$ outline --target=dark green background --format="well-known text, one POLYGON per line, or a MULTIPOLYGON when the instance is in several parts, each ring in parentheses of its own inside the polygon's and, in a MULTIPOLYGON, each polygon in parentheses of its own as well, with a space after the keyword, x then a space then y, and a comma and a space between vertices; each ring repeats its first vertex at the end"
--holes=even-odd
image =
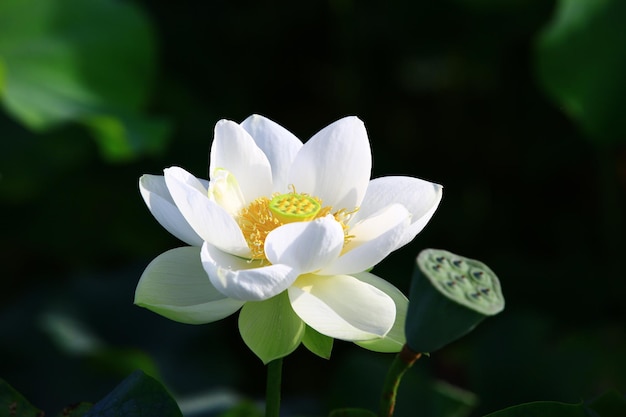
MULTIPOLYGON (((202 327, 176 324, 132 305, 134 287, 146 264, 161 252, 182 244, 160 227, 146 209, 137 189, 138 176, 178 164, 199 177, 206 177, 213 126, 221 117, 240 121, 254 112, 270 117, 304 140, 326 125, 346 115, 357 115, 365 122, 373 148, 373 176, 412 175, 445 185, 443 203, 426 229, 411 244, 392 255, 373 271, 407 292, 414 258, 423 247, 441 248, 483 261, 499 275, 507 302, 505 312, 484 322, 473 334, 418 362, 400 393, 397 415, 413 415, 424 403, 428 378, 440 379, 475 393, 479 400, 475 416, 524 401, 553 400, 572 402, 595 396, 611 388, 626 392, 625 276, 623 264, 625 225, 626 157, 623 98, 626 92, 620 69, 626 68, 623 23, 626 11, 616 0, 601 13, 580 12, 574 27, 548 35, 559 2, 540 0, 466 0, 371 2, 342 1, 254 2, 145 0, 133 2, 149 21, 156 46, 147 100, 138 110, 143 116, 165 118, 172 126, 166 141, 155 147, 138 145, 122 158, 107 156, 84 122, 69 120, 51 128, 33 131, 8 110, 0 113, 0 199, 2 210, 0 318, 0 374, 36 405, 51 412, 78 401, 96 401, 138 365, 160 378, 178 398, 226 389, 256 400, 263 397, 264 368, 239 338, 235 317, 202 327), (72 353, 54 341, 48 319, 52 313, 75 320, 106 347, 96 352, 72 353)), ((374 407, 389 355, 369 353, 349 343, 337 342, 330 362, 319 359, 302 348, 285 360, 285 409, 303 415, 324 415, 332 406, 374 407)), ((123 79, 126 74, 118 61, 105 61, 97 66, 123 79)), ((132 44, 136 38, 115 39, 116 24, 110 25, 112 42, 132 44)))

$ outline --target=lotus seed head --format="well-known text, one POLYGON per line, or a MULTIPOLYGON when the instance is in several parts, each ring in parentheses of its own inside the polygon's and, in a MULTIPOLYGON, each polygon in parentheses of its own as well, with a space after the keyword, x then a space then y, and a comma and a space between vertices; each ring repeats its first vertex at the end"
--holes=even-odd
POLYGON ((284 223, 289 223, 299 221, 308 221, 314 219, 321 209, 321 205, 319 201, 308 195, 295 193, 277 195, 270 200, 269 208, 274 216, 284 223))
POLYGON ((418 258, 418 264, 431 283, 449 298, 465 306, 489 315, 495 314, 503 309, 504 301, 498 280, 494 273, 482 262, 459 256, 443 250, 428 249, 423 251, 418 258))

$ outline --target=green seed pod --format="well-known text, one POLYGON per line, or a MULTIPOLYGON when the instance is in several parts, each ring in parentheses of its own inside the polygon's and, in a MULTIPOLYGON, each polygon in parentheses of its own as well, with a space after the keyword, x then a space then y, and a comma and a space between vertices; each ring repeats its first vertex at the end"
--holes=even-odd
POLYGON ((408 346, 416 352, 432 352, 470 332, 484 318, 497 314, 504 309, 504 301, 499 281, 494 272, 482 262, 457 255, 444 250, 426 249, 418 255, 411 286, 408 311, 405 329, 408 346))

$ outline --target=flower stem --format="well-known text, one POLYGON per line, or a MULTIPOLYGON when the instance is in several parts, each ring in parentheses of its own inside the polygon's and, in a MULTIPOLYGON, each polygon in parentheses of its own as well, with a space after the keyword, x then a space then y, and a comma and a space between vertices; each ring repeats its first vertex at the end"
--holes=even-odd
POLYGON ((407 370, 421 357, 421 353, 414 352, 406 345, 404 345, 402 350, 397 354, 388 372, 384 383, 379 412, 379 417, 390 417, 393 415, 396 401, 397 391, 402 377, 407 370))
POLYGON ((279 358, 268 363, 267 368, 266 402, 266 417, 279 417, 281 389, 282 369, 282 363, 283 359, 279 358))

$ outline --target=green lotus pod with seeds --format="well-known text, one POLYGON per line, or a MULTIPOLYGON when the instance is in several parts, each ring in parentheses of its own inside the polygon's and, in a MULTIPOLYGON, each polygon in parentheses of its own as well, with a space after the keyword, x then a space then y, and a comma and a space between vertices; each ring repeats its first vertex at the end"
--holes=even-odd
POLYGON ((425 249, 418 255, 412 281, 405 329, 408 346, 415 352, 431 352, 437 350, 471 331, 479 323, 488 316, 492 316, 502 311, 505 303, 498 278, 493 271, 482 262, 460 256, 444 250, 432 249, 425 249))

